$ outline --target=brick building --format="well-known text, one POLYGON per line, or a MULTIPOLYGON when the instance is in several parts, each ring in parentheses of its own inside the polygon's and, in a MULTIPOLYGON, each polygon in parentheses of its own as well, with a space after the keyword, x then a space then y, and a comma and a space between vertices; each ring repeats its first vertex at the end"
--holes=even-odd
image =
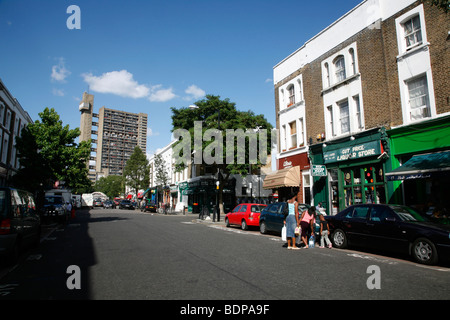
MULTIPOLYGON (((277 125, 279 136, 278 170, 284 169, 284 162, 297 164, 301 173, 298 184, 302 202, 325 203, 329 214, 334 214, 351 204, 373 202, 380 203, 389 202, 413 204, 408 202, 405 189, 412 190, 416 187, 427 191, 429 197, 436 185, 443 185, 432 173, 420 179, 413 179, 414 174, 400 176, 393 173, 414 156, 438 152, 446 154, 450 148, 448 123, 450 118, 449 94, 447 82, 449 71, 448 35, 449 19, 445 12, 427 2, 408 0, 391 1, 385 0, 368 0, 361 3, 310 40, 274 67, 275 102, 277 125), (441 139, 426 142, 426 137, 417 135, 428 127, 432 127, 436 136, 442 134, 441 139), (422 139, 424 143, 414 145, 414 139, 422 139)), ((442 172, 448 174, 450 165, 444 161, 442 172)), ((431 172, 435 168, 421 168, 431 172)))

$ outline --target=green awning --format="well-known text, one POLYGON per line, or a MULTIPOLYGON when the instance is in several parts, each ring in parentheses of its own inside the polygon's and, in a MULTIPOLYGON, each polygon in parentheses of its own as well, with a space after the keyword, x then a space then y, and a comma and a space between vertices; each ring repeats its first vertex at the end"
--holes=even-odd
POLYGON ((386 174, 388 181, 417 179, 423 179, 450 174, 450 151, 443 151, 445 152, 440 152, 418 155, 414 156, 400 167, 391 172, 386 174))

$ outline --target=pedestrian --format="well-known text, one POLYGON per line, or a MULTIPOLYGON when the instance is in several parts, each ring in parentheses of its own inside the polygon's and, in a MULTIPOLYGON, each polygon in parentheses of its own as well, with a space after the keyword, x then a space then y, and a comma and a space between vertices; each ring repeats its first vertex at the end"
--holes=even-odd
POLYGON ((305 248, 309 248, 308 243, 308 230, 311 230, 311 234, 314 234, 315 213, 315 207, 309 207, 307 211, 305 210, 302 215, 300 220, 301 234, 301 238, 305 246, 305 248))
POLYGON ((320 248, 324 248, 324 243, 325 241, 327 245, 331 250, 332 246, 332 245, 328 237, 329 233, 329 229, 328 224, 326 220, 322 214, 319 214, 320 226, 320 232, 321 236, 320 243, 320 248))
POLYGON ((292 250, 296 250, 300 249, 296 246, 295 235, 295 229, 299 226, 298 211, 297 195, 298 194, 294 193, 289 196, 289 200, 287 201, 288 205, 288 214, 284 222, 286 226, 286 234, 288 246, 288 249, 292 250))

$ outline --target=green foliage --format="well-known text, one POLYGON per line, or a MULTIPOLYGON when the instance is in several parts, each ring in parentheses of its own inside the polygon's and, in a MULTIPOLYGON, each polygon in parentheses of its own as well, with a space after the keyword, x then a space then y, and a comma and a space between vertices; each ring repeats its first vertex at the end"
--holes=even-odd
POLYGON ((117 176, 111 175, 109 176, 100 178, 96 183, 94 189, 97 191, 102 192, 112 199, 112 198, 117 197, 125 192, 124 184, 124 180, 122 176, 117 176))
POLYGON ((124 170, 124 174, 127 187, 128 186, 135 190, 137 196, 139 189, 147 189, 149 185, 149 173, 150 173, 148 160, 146 156, 140 148, 141 147, 136 146, 133 153, 130 158, 127 162, 124 170))
POLYGON ((65 187, 71 189, 75 192, 79 189, 90 188, 91 184, 88 178, 88 173, 87 162, 90 156, 91 142, 83 142, 77 145, 74 140, 81 134, 78 128, 71 130, 68 125, 64 126, 57 112, 53 109, 46 108, 43 112, 39 113, 41 121, 38 120, 23 129, 20 137, 16 138, 16 146, 20 163, 22 167, 14 178, 15 185, 23 186, 32 191, 38 190, 42 187, 47 188, 52 185, 55 181, 65 181, 65 187))

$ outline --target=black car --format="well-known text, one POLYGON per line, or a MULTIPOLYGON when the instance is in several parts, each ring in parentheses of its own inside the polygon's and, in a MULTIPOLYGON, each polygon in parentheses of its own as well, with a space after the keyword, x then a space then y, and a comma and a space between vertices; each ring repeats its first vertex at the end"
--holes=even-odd
POLYGON ((144 212, 148 211, 151 212, 157 212, 157 205, 153 202, 149 201, 145 201, 142 205, 141 207, 141 211, 144 212))
POLYGON ((5 258, 11 262, 16 261, 22 248, 31 245, 37 246, 40 241, 41 225, 39 216, 35 209, 35 202, 32 194, 27 192, 10 188, 2 187, 0 190, 0 262, 5 258))
POLYGON ((131 202, 130 200, 121 200, 119 204, 119 209, 125 209, 134 210, 135 208, 131 202))
POLYGON ((450 256, 450 226, 435 224, 409 207, 398 205, 365 204, 351 206, 334 216, 327 216, 326 219, 329 223, 332 241, 335 247, 344 248, 350 245, 367 247, 409 254, 419 263, 430 265, 436 264, 440 260, 448 260, 450 256))
MULTIPOLYGON (((278 202, 270 204, 261 211, 259 223, 260 227, 260 232, 263 234, 270 232, 280 233, 284 225, 284 221, 288 213, 288 209, 287 202, 278 202)), ((300 217, 304 210, 306 210, 311 206, 304 204, 298 204, 298 209, 300 217)))
POLYGON ((62 223, 67 223, 69 218, 69 213, 66 208, 63 197, 59 195, 45 196, 43 209, 42 216, 47 222, 53 219, 55 221, 62 223))
POLYGON ((111 200, 106 200, 103 204, 104 209, 114 209, 115 207, 115 205, 113 201, 111 200))

